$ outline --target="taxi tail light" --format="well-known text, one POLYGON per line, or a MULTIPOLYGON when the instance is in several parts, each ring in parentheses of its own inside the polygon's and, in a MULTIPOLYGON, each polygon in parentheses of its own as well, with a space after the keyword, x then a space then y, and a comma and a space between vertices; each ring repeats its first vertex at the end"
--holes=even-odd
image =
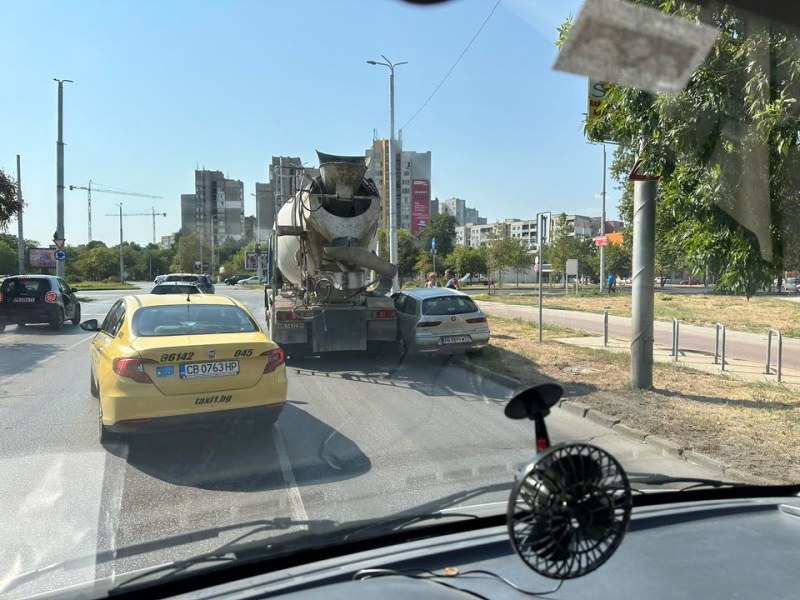
POLYGON ((156 361, 147 359, 127 358, 116 358, 113 363, 113 369, 115 373, 121 377, 125 377, 133 380, 139 383, 148 383, 152 384, 153 382, 149 375, 145 371, 145 364, 152 363, 156 363, 156 361))
POLYGON ((420 321, 422 322, 417 323, 416 327, 419 328, 433 327, 441 325, 441 321, 420 321))
POLYGON ((58 301, 58 296, 56 292, 50 291, 45 294, 44 298, 45 302, 50 303, 54 303, 58 301))
POLYGON ((285 354, 283 350, 278 348, 262 352, 261 356, 267 356, 268 358, 267 363, 263 372, 265 375, 272 372, 285 362, 285 354))
POLYGON ((379 310, 374 312, 375 318, 380 319, 396 319, 396 310, 379 310))
POLYGON ((484 315, 483 317, 479 317, 471 318, 466 319, 466 322, 472 324, 480 323, 484 323, 487 322, 487 319, 484 315))

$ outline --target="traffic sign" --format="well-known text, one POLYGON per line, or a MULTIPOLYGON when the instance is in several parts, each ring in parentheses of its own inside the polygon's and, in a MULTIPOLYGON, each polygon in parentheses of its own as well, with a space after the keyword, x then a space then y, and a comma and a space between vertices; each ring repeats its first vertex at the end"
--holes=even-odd
POLYGON ((606 236, 597 236, 593 238, 594 240, 595 246, 598 247, 607 246, 608 241, 606 236))
POLYGON ((65 238, 54 238, 53 241, 56 246, 57 250, 63 250, 65 242, 65 238))
POLYGON ((55 259, 58 261, 63 261, 65 260, 67 256, 65 251, 61 249, 58 249, 54 254, 55 259))

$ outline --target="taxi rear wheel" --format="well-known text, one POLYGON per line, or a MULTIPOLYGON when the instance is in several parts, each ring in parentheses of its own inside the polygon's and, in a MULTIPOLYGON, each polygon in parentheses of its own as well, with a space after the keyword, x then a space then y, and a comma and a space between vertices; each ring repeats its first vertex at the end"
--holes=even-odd
POLYGON ((103 424, 103 418, 102 405, 99 411, 99 417, 98 421, 99 427, 99 440, 102 445, 115 441, 119 440, 119 435, 111 432, 103 424))
POLYGON ((90 392, 93 397, 98 398, 99 398, 99 394, 97 385, 93 374, 91 372, 90 375, 90 392))

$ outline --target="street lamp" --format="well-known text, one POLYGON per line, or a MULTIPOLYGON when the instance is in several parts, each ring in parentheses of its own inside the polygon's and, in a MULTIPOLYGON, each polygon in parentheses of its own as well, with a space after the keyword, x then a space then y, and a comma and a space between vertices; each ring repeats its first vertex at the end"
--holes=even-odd
MULTIPOLYGON (((603 154, 603 168, 602 191, 601 196, 602 200, 601 213, 601 219, 599 235, 605 238, 606 208, 606 180, 607 172, 606 143, 602 142, 603 154)), ((605 245, 600 245, 600 292, 602 293, 606 284, 605 279, 605 245)), ((588 141, 592 145, 596 145, 593 143, 588 141)))
MULTIPOLYGON (((57 218, 56 237, 62 240, 65 238, 64 225, 64 153, 63 130, 63 83, 73 83, 73 80, 53 78, 58 84, 58 121, 57 130, 58 134, 57 143, 57 218)), ((65 277, 65 261, 58 261, 56 267, 56 273, 58 277, 65 277)))
POLYGON ((120 234, 119 249, 120 271, 120 284, 124 283, 124 265, 123 242, 123 222, 122 203, 115 203, 119 208, 119 216, 120 234))
MULTIPOLYGON (((368 60, 366 64, 387 66, 390 72, 389 82, 390 86, 390 132, 388 153, 389 154, 389 244, 390 262, 396 266, 398 261, 397 242, 397 217, 395 157, 394 152, 394 68, 408 62, 393 63, 383 55, 381 55, 385 62, 368 60)), ((396 292, 399 288, 397 271, 393 279, 392 289, 392 293, 396 292)))

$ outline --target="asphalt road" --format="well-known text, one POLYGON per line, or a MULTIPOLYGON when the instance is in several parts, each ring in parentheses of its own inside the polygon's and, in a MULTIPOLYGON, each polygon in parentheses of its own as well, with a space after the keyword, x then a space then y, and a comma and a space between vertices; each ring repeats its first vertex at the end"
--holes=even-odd
MULTIPOLYGON (((276 427, 264 430, 242 427, 135 437, 102 448, 97 438, 97 401, 89 395, 89 334, 72 325, 57 333, 44 326, 8 327, 0 336, 0 507, 4 516, 0 523, 0 595, 10 577, 81 556, 87 560, 43 571, 8 592, 12 598, 73 585, 100 577, 129 573, 211 550, 245 533, 252 539, 308 528, 304 521, 323 519, 343 521, 383 516, 488 484, 511 482, 517 469, 532 456, 532 425, 503 418, 502 408, 514 391, 468 370, 459 361, 430 360, 395 363, 363 354, 309 359, 288 364, 288 403, 276 427), (236 525, 283 516, 298 522, 278 532, 236 525), (134 546, 137 552, 120 553, 112 563, 103 552, 134 546)), ((553 441, 588 439, 614 453, 629 470, 709 477, 716 474, 662 453, 658 448, 637 443, 557 408, 548 420, 553 441)), ((83 318, 102 319, 120 292, 83 292, 83 318)), ((263 324, 262 291, 221 286, 217 290, 247 303, 263 324)), ((506 500, 507 492, 477 495, 464 504, 506 500)))

